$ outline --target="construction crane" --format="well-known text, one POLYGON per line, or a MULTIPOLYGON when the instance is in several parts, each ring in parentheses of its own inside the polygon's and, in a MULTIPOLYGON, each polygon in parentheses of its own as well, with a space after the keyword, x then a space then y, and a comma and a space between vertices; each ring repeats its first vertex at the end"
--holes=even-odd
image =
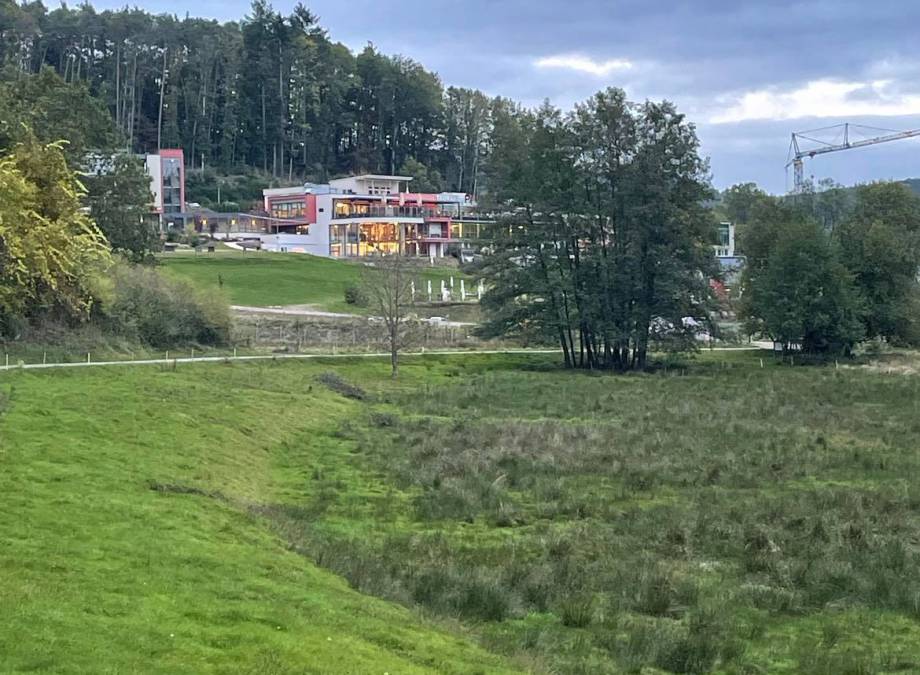
POLYGON ((801 132, 792 133, 788 162, 785 167, 793 166, 793 193, 797 194, 802 192, 805 186, 804 167, 804 158, 814 158, 816 155, 869 146, 887 142, 920 136, 920 129, 898 131, 847 123, 801 132), (826 134, 834 131, 833 143, 815 137, 816 134, 826 134), (799 141, 806 141, 817 144, 817 147, 803 148, 799 141), (856 140, 851 140, 851 133, 864 136, 856 140), (867 137, 867 131, 876 135, 867 137), (883 135, 877 135, 879 131, 883 135))

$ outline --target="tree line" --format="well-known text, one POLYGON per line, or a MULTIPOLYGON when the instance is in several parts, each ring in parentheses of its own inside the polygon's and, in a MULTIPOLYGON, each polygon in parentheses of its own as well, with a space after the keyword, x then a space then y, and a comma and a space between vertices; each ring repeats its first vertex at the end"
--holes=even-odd
POLYGON ((139 9, 97 12, 90 4, 48 10, 40 0, 19 4, 11 0, 0 0, 0 61, 8 66, 3 76, 8 82, 52 68, 67 84, 80 84, 108 111, 120 140, 126 148, 142 153, 164 147, 182 147, 190 167, 212 167, 226 173, 254 167, 281 180, 324 180, 336 175, 363 172, 395 173, 407 169, 420 179, 422 188, 478 192, 494 115, 515 109, 510 101, 469 89, 443 86, 438 76, 409 58, 382 54, 370 43, 358 55, 331 39, 312 12, 299 3, 287 16, 274 10, 266 0, 255 0, 248 15, 235 23, 148 13, 139 9))
POLYGON ((622 90, 608 88, 566 113, 548 104, 505 120, 499 129, 501 155, 495 158, 493 197, 502 204, 506 215, 491 254, 486 256, 476 272, 487 278, 489 289, 482 300, 488 319, 480 331, 485 335, 515 335, 558 342, 568 366, 624 370, 645 367, 652 348, 689 349, 698 334, 707 329, 714 300, 707 281, 717 275, 714 255, 715 221, 704 200, 712 196, 706 163, 700 156, 695 127, 669 102, 630 103, 622 90))
POLYGON ((786 349, 793 348, 812 353, 848 353, 862 340, 882 340, 895 345, 920 345, 920 197, 904 182, 880 182, 847 189, 829 182, 790 197, 771 197, 750 184, 731 189, 724 203, 740 225, 739 245, 746 261, 741 280, 740 314, 750 332, 770 336, 786 349))

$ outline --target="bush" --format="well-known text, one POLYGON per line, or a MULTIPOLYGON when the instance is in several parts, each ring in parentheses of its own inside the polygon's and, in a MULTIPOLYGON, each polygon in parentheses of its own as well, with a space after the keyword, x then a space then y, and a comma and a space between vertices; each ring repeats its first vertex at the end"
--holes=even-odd
POLYGON ((153 348, 162 349, 192 344, 215 346, 228 343, 231 324, 228 303, 218 296, 204 294, 185 282, 167 278, 155 268, 123 263, 115 266, 111 277, 112 285, 107 298, 101 301, 102 322, 108 330, 153 348))
POLYGON ((344 299, 347 304, 358 306, 366 306, 368 302, 368 299, 365 292, 360 286, 354 285, 347 285, 344 290, 344 299))

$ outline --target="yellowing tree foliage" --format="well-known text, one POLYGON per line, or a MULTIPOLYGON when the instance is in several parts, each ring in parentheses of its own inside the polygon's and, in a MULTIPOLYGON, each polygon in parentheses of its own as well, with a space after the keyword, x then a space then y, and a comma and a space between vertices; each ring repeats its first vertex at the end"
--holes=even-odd
POLYGON ((72 318, 87 317, 93 302, 92 286, 111 260, 105 238, 89 217, 81 211, 82 186, 67 166, 60 144, 41 145, 32 138, 15 147, 12 153, 0 159, 0 330, 16 317, 33 317, 50 313, 72 318))

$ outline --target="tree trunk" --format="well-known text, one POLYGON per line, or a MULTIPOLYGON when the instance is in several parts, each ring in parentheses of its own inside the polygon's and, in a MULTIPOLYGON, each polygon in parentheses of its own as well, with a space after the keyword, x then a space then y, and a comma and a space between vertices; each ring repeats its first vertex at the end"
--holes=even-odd
POLYGON ((120 74, 120 44, 116 48, 115 66, 116 72, 116 85, 115 90, 116 90, 115 113, 116 121, 115 119, 116 126, 120 131, 122 128, 120 98, 120 89, 121 85, 120 74))
POLYGON ((391 379, 397 379, 399 367, 398 360, 398 324, 394 324, 390 329, 390 338, 391 372, 391 379))
POLYGON ((162 148, 162 128, 163 108, 165 92, 167 57, 168 48, 164 47, 160 89, 159 96, 158 124, 157 127, 157 144, 158 150, 162 148))

